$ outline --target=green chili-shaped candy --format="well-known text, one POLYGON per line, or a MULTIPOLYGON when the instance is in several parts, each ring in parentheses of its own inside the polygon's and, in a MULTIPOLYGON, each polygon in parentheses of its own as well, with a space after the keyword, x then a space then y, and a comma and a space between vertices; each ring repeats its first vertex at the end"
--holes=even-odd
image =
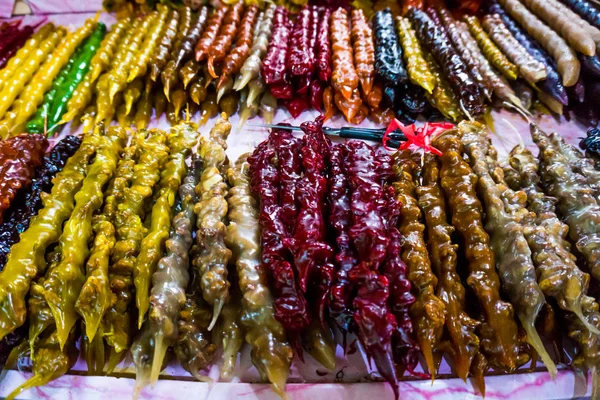
POLYGON ((61 71, 53 83, 51 88, 44 96, 43 103, 37 110, 35 116, 26 124, 26 131, 29 133, 34 133, 43 134, 46 127, 51 127, 51 121, 47 120, 47 118, 50 113, 51 106, 55 99, 59 88, 66 80, 74 61, 74 56, 69 61, 69 62, 61 71))
POLYGON ((92 34, 82 47, 81 52, 75 55, 75 60, 63 84, 58 88, 57 95, 51 106, 50 113, 48 118, 49 132, 53 132, 59 122, 66 111, 68 102, 71 98, 75 90, 85 78, 90 69, 91 62, 96 52, 99 48, 106 33, 106 26, 102 23, 98 23, 96 28, 92 34))
POLYGON ((88 47, 92 42, 92 38, 97 36, 100 31, 102 35, 101 40, 106 30, 106 25, 99 23, 91 36, 80 45, 69 59, 68 63, 63 67, 58 75, 54 80, 50 89, 44 96, 42 104, 37 110, 33 118, 27 123, 26 128, 27 132, 32 133, 44 133, 47 128, 49 134, 54 132, 56 125, 58 121, 54 121, 52 113, 56 104, 61 104, 60 100, 61 90, 64 86, 69 84, 70 78, 72 77, 75 66, 81 60, 83 55, 88 47))

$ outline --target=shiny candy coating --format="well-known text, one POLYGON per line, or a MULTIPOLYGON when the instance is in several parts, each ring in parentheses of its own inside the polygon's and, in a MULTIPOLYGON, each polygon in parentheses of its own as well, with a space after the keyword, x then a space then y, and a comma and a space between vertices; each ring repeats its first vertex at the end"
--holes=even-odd
POLYGON ((95 154, 96 146, 96 140, 93 135, 86 135, 78 151, 68 161, 64 168, 56 177, 51 192, 42 198, 43 207, 31 221, 28 229, 21 234, 20 241, 12 247, 10 256, 3 270, 0 274, 0 304, 7 304, 1 307, 0 316, 0 337, 4 337, 26 321, 25 299, 32 279, 45 270, 46 264, 44 258, 45 249, 57 242, 62 232, 63 222, 69 218, 74 207, 74 196, 81 187, 82 182, 87 171, 90 158, 95 154))
POLYGON ((428 93, 432 93, 436 85, 436 80, 429 68, 428 64, 424 58, 423 51, 410 21, 410 20, 400 17, 397 20, 397 28, 402 46, 404 50, 403 55, 407 68, 408 76, 411 82, 424 88, 428 93))
MULTIPOLYGON (((479 339, 475 332, 479 324, 476 320, 470 318, 466 311, 465 289, 457 272, 458 245, 453 242, 451 238, 455 228, 447 222, 446 204, 439 179, 439 162, 436 156, 432 154, 425 154, 421 174, 423 178, 422 185, 416 187, 419 206, 423 212, 428 234, 431 265, 434 272, 439 279, 436 294, 445 304, 446 314, 445 325, 447 342, 444 347, 453 360, 457 375, 463 379, 467 377, 472 363, 475 357, 479 352, 479 339)), ((485 392, 482 374, 475 376, 481 392, 485 392)))
POLYGON ((190 124, 183 123, 172 128, 169 134, 167 144, 170 150, 169 158, 161 172, 161 176, 158 186, 158 196, 151 211, 149 229, 140 246, 140 251, 136 260, 133 272, 134 282, 136 290, 136 303, 138 310, 138 329, 141 328, 146 313, 149 307, 150 282, 159 260, 164 250, 164 244, 168 237, 171 224, 172 210, 178 190, 187 171, 186 160, 191 153, 191 149, 196 145, 198 134, 196 127, 190 124))
POLYGON ((439 347, 443 330, 445 318, 445 304, 435 295, 438 281, 431 269, 431 264, 424 237, 425 226, 420 223, 422 215, 416 197, 416 186, 414 182, 418 171, 416 163, 411 159, 410 151, 405 150, 397 153, 394 162, 394 170, 396 177, 393 185, 396 192, 396 200, 403 205, 399 220, 399 231, 403 238, 401 255, 404 262, 408 267, 408 278, 416 291, 416 300, 410 307, 410 314, 415 322, 415 334, 431 375, 435 376, 435 363, 433 357, 434 350, 439 347))
POLYGON ((581 66, 576 54, 560 36, 560 35, 542 22, 518 0, 498 0, 508 14, 522 26, 524 30, 536 40, 552 57, 556 63, 559 72, 562 78, 562 83, 566 88, 575 84, 579 77, 581 66))
POLYGON ((474 16, 464 16, 463 20, 469 28, 469 30, 477 42, 483 53, 492 65, 502 73, 506 77, 511 80, 516 80, 518 76, 518 67, 509 60, 490 38, 482 26, 478 18, 474 16))
POLYGON ((5 141, 0 142, 0 222, 1 224, 5 212, 10 206, 12 201, 15 197, 20 189, 27 189, 34 177, 35 169, 42 163, 44 154, 48 146, 47 140, 41 136, 31 136, 26 134, 22 134, 5 141))
POLYGON ((373 18, 373 27, 375 50, 375 68, 377 76, 386 83, 393 85, 405 82, 408 77, 402 58, 403 54, 394 25, 394 20, 391 11, 388 9, 376 12, 373 18))
POLYGON ((60 348, 64 348, 73 327, 79 317, 75 309, 75 304, 85 280, 84 263, 89 253, 88 244, 92 237, 92 217, 94 212, 101 207, 104 200, 103 187, 111 178, 117 166, 119 155, 124 145, 126 137, 124 130, 118 128, 108 130, 107 135, 99 139, 95 157, 89 168, 79 191, 75 196, 75 204, 71 216, 66 223, 58 243, 62 257, 55 267, 47 272, 44 283, 44 294, 55 320, 60 348))
POLYGON ((35 112, 38 106, 43 100, 43 94, 51 87, 53 79, 58 75, 60 71, 68 62, 70 57, 77 47, 93 32, 96 27, 97 23, 95 19, 88 19, 82 27, 67 36, 66 39, 60 42, 50 57, 37 72, 31 80, 30 84, 25 88, 19 97, 21 102, 14 122, 11 128, 13 133, 22 129, 27 121, 35 112))
POLYGON ((197 217, 197 226, 196 243, 193 250, 195 254, 193 264, 201 278, 200 282, 204 299, 208 304, 214 307, 213 318, 208 330, 212 329, 229 295, 229 286, 227 266, 232 252, 227 248, 225 243, 226 227, 224 223, 227 213, 227 203, 225 199, 227 188, 226 180, 222 175, 221 171, 227 160, 225 153, 226 146, 226 139, 231 130, 231 125, 226 115, 223 113, 210 132, 210 139, 201 141, 199 153, 202 159, 204 167, 200 182, 196 188, 196 192, 201 200, 193 207, 197 217))
POLYGON ((240 69, 234 85, 234 90, 241 90, 252 80, 258 77, 262 67, 262 63, 267 53, 269 47, 271 36, 273 33, 273 22, 276 9, 275 5, 271 5, 265 10, 263 19, 257 24, 258 28, 258 32, 256 36, 254 36, 249 55, 244 62, 240 69))
POLYGON ((531 255, 531 251, 524 234, 524 229, 519 220, 519 212, 528 212, 521 206, 506 207, 503 201, 501 191, 509 190, 503 180, 496 177, 496 181, 492 177, 488 169, 489 162, 485 159, 489 154, 489 141, 485 133, 483 125, 477 123, 461 122, 459 126, 462 141, 465 147, 465 151, 469 156, 473 170, 480 180, 478 182, 486 212, 486 228, 490 235, 490 245, 494 252, 496 261, 496 267, 504 290, 510 300, 521 323, 527 334, 527 340, 535 349, 540 356, 551 375, 556 374, 556 366, 545 349, 535 327, 535 322, 546 300, 537 282, 537 278, 531 255))
POLYGON ((41 194, 44 192, 49 193, 52 186, 52 180, 58 172, 62 170, 68 158, 72 156, 78 148, 81 142, 80 138, 73 136, 67 136, 57 144, 54 147, 51 152, 44 157, 41 165, 35 169, 35 174, 32 179, 31 186, 28 190, 23 190, 18 193, 15 202, 6 212, 6 220, 0 226, 0 267, 4 267, 11 246, 20 240, 19 235, 27 229, 31 220, 42 206, 41 194))
POLYGON ((248 171, 247 154, 239 158, 235 165, 228 170, 227 175, 231 187, 227 199, 229 206, 228 216, 230 221, 227 231, 226 241, 232 250, 238 272, 240 288, 242 295, 242 308, 241 323, 246 329, 245 341, 252 346, 251 360, 261 374, 271 382, 275 391, 279 393, 284 393, 287 375, 293 354, 290 346, 287 342, 283 326, 274 318, 273 299, 267 283, 267 271, 261 268, 259 216, 258 204, 251 193, 248 171))
POLYGON ((104 317, 103 326, 106 341, 115 353, 120 353, 128 348, 131 338, 130 316, 128 310, 133 298, 133 276, 136 260, 140 250, 141 243, 145 236, 146 230, 142 222, 146 215, 146 203, 152 196, 153 189, 160 179, 160 173, 169 156, 169 149, 166 145, 167 136, 164 132, 152 129, 144 140, 145 132, 139 132, 140 148, 129 188, 124 191, 124 198, 115 216, 115 224, 117 241, 111 256, 109 271, 110 287, 116 297, 116 301, 106 313, 104 317))
POLYGON ((485 109, 483 93, 477 84, 471 77, 466 66, 451 44, 447 35, 442 26, 438 24, 425 13, 412 7, 408 14, 414 25, 419 39, 424 46, 430 51, 433 57, 439 65, 444 77, 446 78, 463 107, 471 114, 476 115, 483 113, 485 109))
POLYGON ((476 195, 475 188, 476 177, 470 167, 462 158, 462 144, 451 130, 436 139, 433 144, 442 152, 440 173, 441 185, 448 200, 451 221, 464 241, 464 249, 467 261, 465 270, 459 271, 468 273, 467 284, 473 291, 481 307, 481 316, 482 324, 477 332, 480 339, 480 351, 485 357, 479 357, 474 365, 485 368, 485 358, 495 368, 512 372, 517 366, 518 349, 517 336, 517 328, 514 318, 512 305, 500 299, 500 281, 495 269, 495 260, 488 235, 483 228, 482 214, 483 208, 476 195))

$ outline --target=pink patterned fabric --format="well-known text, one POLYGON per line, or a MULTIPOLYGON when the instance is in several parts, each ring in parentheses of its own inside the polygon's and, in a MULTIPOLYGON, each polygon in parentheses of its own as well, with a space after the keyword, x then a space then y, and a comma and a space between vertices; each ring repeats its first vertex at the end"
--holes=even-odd
POLYGON ((0 18, 8 18, 12 16, 13 8, 14 8, 15 0, 0 0, 0 18))
MULTIPOLYGON (((89 18, 94 18, 97 13, 80 13, 76 14, 61 14, 39 15, 34 15, 16 16, 7 20, 11 20, 22 19, 22 25, 34 25, 41 22, 52 22, 56 25, 60 25, 65 27, 71 31, 73 31, 82 26, 85 21, 89 18)), ((99 17, 99 21, 104 23, 109 27, 115 22, 116 18, 113 14, 105 13, 101 13, 99 17)), ((1 17, 0 22, 4 20, 1 17)), ((4 0, 0 0, 1 3, 4 0)))
MULTIPOLYGON (((102 0, 24 0, 31 8, 33 14, 60 14, 71 13, 94 12, 102 9, 102 0)), ((0 0, 0 4, 7 1, 7 0, 0 0)), ((9 3, 15 0, 8 0, 9 3)))
MULTIPOLYGON (((555 381, 545 372, 486 377, 486 400, 533 399, 539 400, 577 398, 591 395, 591 386, 587 386, 582 376, 578 376, 569 371, 559 371, 555 381)), ((192 381, 160 380, 152 387, 148 386, 141 392, 140 400, 160 399, 165 400, 196 399, 234 399, 261 400, 280 400, 279 396, 273 392, 269 385, 232 382, 220 382, 212 384, 192 381)), ((27 391, 19 395, 19 399, 41 399, 131 400, 136 380, 112 377, 66 375, 42 387, 27 391)), ((364 400, 369 399, 392 400, 394 396, 389 385, 382 383, 363 383, 354 384, 334 384, 322 383, 288 384, 286 390, 289 400, 326 399, 364 400)), ((483 399, 475 393, 471 384, 458 379, 438 379, 433 383, 429 380, 405 381, 400 382, 400 392, 402 400, 436 400, 483 399)), ((9 371, 0 384, 0 396, 7 396, 10 391, 25 381, 32 374, 15 371, 9 371)))

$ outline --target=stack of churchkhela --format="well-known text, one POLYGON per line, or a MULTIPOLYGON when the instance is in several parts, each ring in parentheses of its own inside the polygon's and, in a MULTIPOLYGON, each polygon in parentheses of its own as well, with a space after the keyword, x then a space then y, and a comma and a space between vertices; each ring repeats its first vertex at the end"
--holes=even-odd
POLYGON ((119 20, 109 29, 93 18, 71 33, 52 24, 23 28, 9 38, 16 25, 0 24, 0 133, 0 182, 0 365, 30 364, 33 376, 8 397, 66 374, 82 354, 90 374, 112 373, 131 353, 136 371, 135 394, 157 381, 166 364, 175 361, 199 381, 208 381, 206 369, 222 361, 220 380, 234 378, 237 356, 249 344, 251 363, 282 398, 292 365, 311 356, 331 373, 337 370, 336 345, 350 351, 354 337, 376 371, 398 395, 404 374, 435 379, 442 357, 451 360, 452 372, 463 380, 471 376, 484 396, 486 373, 510 374, 539 358, 552 377, 565 362, 562 334, 574 369, 590 373, 594 398, 600 398, 600 311, 595 295, 600 274, 600 155, 597 128, 584 140, 585 156, 555 133, 547 134, 532 124, 531 134, 540 151, 537 157, 520 145, 501 161, 482 124, 470 120, 438 135, 448 124, 401 127, 420 136, 436 136, 425 152, 404 147, 395 154, 359 141, 332 144, 323 133, 323 119, 302 124, 302 137, 277 128, 255 150, 233 162, 227 158, 227 141, 233 129, 229 117, 239 111, 241 124, 258 115, 270 123, 280 103, 294 116, 312 107, 330 118, 338 111, 353 125, 367 118, 382 124, 395 116, 408 123, 420 116, 458 120, 484 117, 492 104, 518 109, 524 114, 547 108, 558 114, 571 110, 584 120, 594 122, 600 63, 600 14, 587 0, 490 0, 478 18, 472 11, 459 18, 440 2, 406 1, 401 9, 392 1, 355 0, 351 8, 308 5, 294 9, 268 4, 228 4, 219 8, 164 5, 119 20), (51 147, 44 134, 54 134, 65 122, 82 123, 83 136, 68 136, 51 147), (147 128, 165 113, 173 128, 168 132, 147 128), (201 135, 192 119, 205 123, 219 115, 209 134, 201 135))
POLYGON ((413 286, 416 298, 409 311, 411 316, 415 321, 416 338, 423 353, 428 369, 433 376, 435 372, 434 349, 439 346, 443 331, 445 319, 445 305, 436 295, 435 291, 438 281, 431 269, 431 265, 424 237, 425 226, 421 222, 422 216, 416 196, 417 166, 413 161, 409 150, 403 150, 395 155, 394 165, 395 181, 393 185, 397 195, 397 200, 402 206, 399 221, 399 232, 402 237, 402 247, 401 256, 408 268, 408 278, 413 286))
MULTIPOLYGON (((531 129, 532 137, 540 150, 539 166, 527 152, 517 148, 511 152, 511 163, 521 174, 521 185, 527 184, 526 173, 532 170, 538 172, 540 180, 548 194, 555 197, 557 215, 564 221, 560 231, 550 231, 556 244, 568 255, 563 261, 576 260, 570 253, 570 243, 574 243, 576 249, 585 260, 589 271, 595 278, 597 269, 597 261, 594 257, 595 251, 594 237, 598 234, 596 221, 598 216, 598 207, 594 187, 594 169, 590 168, 590 160, 586 159, 577 149, 565 143, 561 137, 554 133, 549 135, 532 124, 531 129), (567 231, 571 241, 566 241, 567 231)), ((582 273, 581 283, 582 295, 575 291, 569 294, 572 305, 566 302, 565 306, 560 305, 569 312, 564 315, 568 322, 567 329, 568 335, 577 343, 580 352, 573 365, 591 372, 593 379, 593 396, 597 397, 600 392, 600 383, 598 379, 598 331, 599 323, 598 305, 593 298, 586 295, 589 278, 588 274, 582 273)), ((571 275, 580 275, 577 270, 564 268, 561 276, 564 280, 571 275)))
MULTIPOLYGON (((598 328, 600 323, 597 302, 587 294, 590 281, 589 275, 578 267, 576 256, 572 253, 571 242, 581 252, 590 244, 589 235, 593 235, 593 224, 584 224, 573 220, 585 214, 587 221, 594 217, 594 209, 598 207, 593 197, 596 172, 589 160, 555 133, 548 135, 532 123, 531 134, 540 151, 539 164, 528 149, 518 145, 509 155, 509 163, 498 161, 495 151, 481 126, 471 123, 461 123, 459 129, 471 161, 477 168, 482 195, 494 208, 488 210, 488 223, 492 224, 491 212, 506 213, 504 223, 508 227, 512 219, 520 225, 512 235, 522 235, 526 242, 521 246, 514 245, 511 251, 504 253, 525 257, 520 265, 523 271, 529 263, 533 264, 539 287, 547 299, 553 299, 546 307, 556 304, 562 311, 569 337, 575 341, 577 354, 572 366, 591 372, 592 378, 592 397, 597 398, 600 389, 597 372, 598 364, 598 328), (580 232, 583 226, 588 227, 586 235, 580 232), (485 191, 486 185, 495 189, 485 191), (567 240, 567 232, 573 240, 567 240)), ((530 296, 527 304, 513 302, 518 315, 519 310, 517 305, 533 307, 536 297, 530 296)), ((594 262, 589 253, 585 258, 587 268, 593 274, 594 262)), ((544 360, 545 364, 552 373, 549 360, 544 360)), ((532 337, 528 332, 528 340, 535 347, 532 337)), ((521 323, 526 326, 524 318, 520 316, 521 323)), ((518 285, 521 291, 527 285, 518 285)), ((514 274, 520 269, 513 269, 514 274)), ((493 229, 489 229, 493 237, 493 229)))
POLYGON ((51 24, 25 28, 10 36, 16 25, 4 24, 0 37, 8 37, 0 48, 0 137, 7 137, 26 132, 54 134, 69 121, 77 125, 83 116, 91 116, 96 122, 117 120, 120 125, 144 129, 164 115, 173 126, 187 115, 199 115, 201 125, 221 112, 240 115, 240 125, 258 115, 270 123, 280 104, 294 117, 311 108, 323 113, 328 119, 339 111, 349 123, 359 123, 368 118, 377 123, 387 123, 394 117, 411 124, 420 115, 430 119, 462 120, 486 115, 493 106, 501 106, 527 114, 536 112, 574 115, 587 125, 597 125, 599 111, 592 99, 599 95, 600 59, 596 53, 600 45, 600 19, 597 8, 587 0, 492 0, 467 9, 468 13, 455 13, 441 1, 405 1, 401 9, 394 1, 378 0, 372 7, 355 0, 354 7, 337 4, 306 5, 294 10, 281 5, 234 1, 214 7, 158 4, 155 10, 124 14, 110 29, 93 18, 72 33, 51 24))
MULTIPOLYGON (((274 308, 275 318, 283 327, 299 358, 303 359, 303 348, 325 367, 330 370, 335 369, 335 350, 331 334, 324 321, 325 308, 332 270, 331 259, 333 250, 323 237, 325 226, 323 203, 325 199, 326 181, 324 155, 327 145, 318 125, 307 124, 302 126, 308 132, 303 139, 294 137, 288 130, 274 130, 267 141, 260 144, 249 159, 252 193, 259 194, 262 256, 262 262, 273 286, 274 308), (317 300, 310 305, 307 299, 307 293, 311 293, 317 300), (279 160, 277 165, 273 164, 274 159, 279 160)), ((280 363, 290 363, 291 353, 280 349, 280 363)))
MULTIPOLYGON (((434 136, 425 154, 405 148, 394 154, 359 141, 332 144, 323 131, 323 118, 302 124, 303 137, 278 127, 252 152, 231 163, 225 153, 232 126, 226 114, 219 116, 208 136, 201 138, 196 124, 184 120, 167 133, 156 129, 134 131, 130 136, 120 127, 93 126, 81 139, 66 137, 43 159, 47 143, 41 136, 19 136, 7 142, 29 141, 2 155, 28 170, 1 226, 8 258, 0 277, 0 355, 9 366, 31 358, 34 375, 9 396, 67 374, 81 352, 91 374, 110 372, 132 351, 137 377, 135 393, 157 380, 172 355, 196 380, 207 381, 206 369, 222 359, 221 380, 233 378, 237 357, 247 342, 252 364, 277 393, 283 395, 294 356, 305 362, 305 351, 331 372, 336 370, 336 344, 346 349, 349 335, 354 335, 382 378, 398 393, 403 374, 435 378, 441 357, 447 356, 457 377, 473 377, 482 395, 488 370, 509 374, 540 357, 551 376, 563 355, 560 322, 575 345, 573 367, 591 372, 595 397, 598 392, 600 314, 596 300, 587 293, 591 275, 597 276, 596 216, 600 175, 593 163, 556 134, 547 135, 533 125, 532 136, 540 148, 540 163, 525 149, 517 146, 506 161, 500 160, 482 124, 462 121, 455 129, 449 123, 404 127, 406 138, 434 136), (15 200, 23 198, 32 206, 27 212, 15 200), (425 373, 418 372, 420 352, 425 373)), ((0 188, 14 178, 0 174, 0 188)))
POLYGON ((546 351, 536 330, 535 323, 545 302, 544 296, 537 282, 531 251, 524 232, 523 220, 519 218, 523 213, 528 214, 524 206, 510 202, 510 194, 502 175, 492 177, 495 171, 490 172, 495 166, 493 160, 489 160, 489 142, 483 126, 476 123, 463 122, 458 126, 464 148, 469 157, 471 166, 478 179, 477 188, 483 201, 484 209, 486 213, 486 229, 490 237, 490 244, 495 256, 496 266, 502 286, 514 308, 520 322, 526 333, 527 340, 539 355, 552 376, 556 375, 556 366, 546 351))

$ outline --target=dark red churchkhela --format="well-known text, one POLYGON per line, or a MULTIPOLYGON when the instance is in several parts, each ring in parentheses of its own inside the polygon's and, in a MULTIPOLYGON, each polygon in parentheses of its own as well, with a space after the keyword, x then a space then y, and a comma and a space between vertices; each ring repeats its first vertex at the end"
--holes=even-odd
POLYGON ((348 145, 348 177, 352 192, 350 205, 352 222, 349 234, 352 243, 357 252, 358 262, 349 273, 350 281, 358 288, 353 303, 355 310, 353 318, 357 328, 357 334, 368 356, 374 360, 378 370, 391 385, 398 397, 398 379, 392 352, 392 338, 398 327, 396 319, 389 309, 387 304, 390 293, 389 280, 378 271, 386 259, 388 248, 390 243, 384 218, 388 205, 378 172, 378 168, 374 150, 364 142, 350 141, 348 145))
POLYGON ((312 35, 311 28, 312 6, 304 6, 296 18, 289 41, 289 55, 287 59, 287 69, 291 76, 303 80, 311 73, 312 67, 312 58, 310 54, 313 48, 310 48, 311 36, 312 35))
POLYGON ((317 60, 316 65, 319 80, 328 84, 331 78, 332 69, 331 68, 331 53, 329 33, 329 21, 331 13, 331 8, 326 8, 323 12, 320 19, 319 28, 316 45, 317 60))
MULTIPOLYGON (((280 199, 279 190, 281 182, 281 176, 277 168, 272 161, 277 156, 270 140, 260 143, 249 159, 252 190, 260 200, 260 216, 259 220, 262 231, 261 241, 262 251, 262 261, 264 268, 268 272, 275 299, 274 304, 276 318, 283 325, 290 340, 295 346, 300 357, 302 355, 299 344, 299 334, 308 327, 311 322, 307 303, 305 298, 297 285, 294 270, 288 258, 289 253, 283 244, 283 240, 287 235, 287 230, 283 217, 283 209, 280 205, 280 199)), ((282 134, 280 130, 274 129, 274 134, 282 134)))
POLYGON ((334 278, 334 283, 331 289, 329 307, 330 314, 334 319, 339 329, 345 334, 351 330, 353 310, 352 303, 353 284, 349 279, 349 273, 357 262, 356 256, 350 241, 349 231, 352 221, 350 209, 350 190, 348 177, 346 169, 347 161, 347 149, 345 145, 335 143, 330 150, 330 172, 328 193, 328 199, 330 207, 329 223, 334 233, 337 253, 335 257, 336 265, 336 270, 334 278))
POLYGON ((303 176, 297 183, 295 195, 299 208, 295 224, 295 230, 293 238, 285 239, 284 243, 290 250, 293 255, 295 268, 299 276, 299 284, 302 291, 307 292, 310 282, 318 280, 318 312, 321 323, 325 326, 325 305, 334 268, 332 261, 334 256, 333 248, 325 240, 326 236, 325 213, 325 202, 327 189, 326 166, 325 161, 328 157, 330 145, 322 130, 323 118, 319 117, 315 122, 306 122, 301 125, 304 135, 301 148, 303 176))
POLYGON ((2 222, 4 211, 9 208, 11 202, 21 188, 29 186, 34 175, 35 169, 42 163, 44 154, 48 146, 48 142, 43 135, 36 135, 22 134, 0 142, 0 222, 2 222))
POLYGON ((277 7, 273 20, 273 34, 262 68, 262 75, 267 85, 269 86, 274 97, 281 99, 291 99, 293 96, 293 88, 289 77, 286 71, 286 62, 289 52, 289 48, 288 44, 291 30, 288 12, 284 7, 277 7))

